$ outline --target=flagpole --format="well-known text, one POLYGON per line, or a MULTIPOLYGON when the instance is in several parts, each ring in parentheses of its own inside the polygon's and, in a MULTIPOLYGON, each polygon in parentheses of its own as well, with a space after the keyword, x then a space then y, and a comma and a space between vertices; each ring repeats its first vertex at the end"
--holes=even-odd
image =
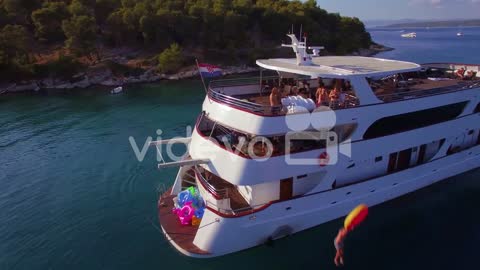
POLYGON ((195 59, 198 71, 199 71, 199 74, 201 78, 202 83, 204 87, 204 89, 208 97, 208 90, 204 79, 201 71, 200 70, 199 64, 197 59, 195 59))

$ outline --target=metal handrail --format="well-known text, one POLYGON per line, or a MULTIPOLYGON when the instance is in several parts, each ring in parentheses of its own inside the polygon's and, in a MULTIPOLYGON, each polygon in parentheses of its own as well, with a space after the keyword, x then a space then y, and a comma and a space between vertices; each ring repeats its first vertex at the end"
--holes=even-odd
MULTIPOLYGON (((260 113, 263 115, 280 115, 285 114, 283 111, 284 106, 280 105, 278 106, 274 106, 262 105, 242 100, 223 94, 219 93, 212 89, 209 89, 208 96, 212 99, 218 101, 222 103, 243 109, 252 112, 256 113, 260 113)), ((357 107, 360 103, 358 98, 349 94, 349 99, 344 103, 346 104, 340 105, 340 101, 334 102, 332 104, 332 109, 345 108, 357 107)))
POLYGON ((263 82, 263 80, 278 80, 281 78, 278 76, 268 76, 266 77, 249 77, 237 78, 229 79, 215 80, 210 82, 209 84, 209 88, 219 88, 231 86, 248 85, 254 85, 259 84, 260 78, 263 82))
POLYGON ((389 97, 393 98, 389 101, 403 100, 407 97, 412 96, 412 98, 426 97, 435 95, 440 94, 460 91, 477 87, 480 87, 480 80, 472 83, 468 83, 464 85, 456 85, 444 87, 435 88, 422 90, 409 91, 405 91, 382 95, 378 95, 377 97, 382 100, 389 97))
POLYGON ((243 100, 236 98, 217 92, 210 88, 208 94, 209 98, 231 106, 237 107, 241 109, 256 113, 260 113, 264 115, 276 115, 281 114, 283 106, 270 106, 262 105, 243 100))
MULTIPOLYGON (((250 206, 246 207, 237 209, 227 209, 218 207, 216 203, 211 201, 206 198, 204 198, 206 205, 209 206, 222 213, 230 215, 236 215, 239 213, 246 211, 251 211, 265 206, 269 204, 270 203, 258 204, 260 205, 250 206)), ((211 192, 212 194, 219 193, 224 195, 216 196, 221 198, 218 200, 223 200, 230 199, 228 196, 228 189, 217 189, 212 185, 208 182, 208 180, 204 178, 200 171, 201 170, 197 167, 196 166, 195 171, 196 175, 198 176, 197 179, 201 182, 202 186, 206 188, 208 192, 211 192)))
MULTIPOLYGON (((257 77, 239 78, 220 80, 210 82, 208 90, 208 96, 209 98, 227 105, 239 108, 246 111, 268 116, 285 114, 283 105, 275 106, 263 105, 244 100, 227 95, 220 92, 224 87, 239 86, 258 85, 262 87, 259 83, 259 80, 277 80, 281 78, 278 76, 268 76, 266 77, 257 77)), ((339 104, 332 104, 332 109, 355 107, 359 105, 359 101, 357 97, 349 95, 349 100, 340 106, 339 104)))
POLYGON ((271 204, 269 203, 265 203, 253 206, 236 209, 227 209, 219 207, 214 203, 210 201, 206 200, 205 199, 206 205, 222 213, 233 216, 240 214, 243 214, 243 212, 250 211, 255 211, 260 208, 265 207, 265 206, 271 204))
POLYGON ((209 183, 207 179, 205 179, 201 173, 198 169, 199 168, 195 168, 195 172, 197 176, 197 178, 201 183, 207 190, 208 191, 217 197, 221 198, 223 199, 228 198, 228 189, 219 189, 215 188, 212 184, 209 183))

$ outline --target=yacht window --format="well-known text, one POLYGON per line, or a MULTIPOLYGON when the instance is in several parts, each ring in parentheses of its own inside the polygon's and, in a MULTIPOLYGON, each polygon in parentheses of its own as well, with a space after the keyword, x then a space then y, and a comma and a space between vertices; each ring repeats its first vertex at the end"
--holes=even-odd
POLYGON ((379 162, 382 161, 383 157, 381 156, 375 158, 375 162, 379 162))
MULTIPOLYGON (((310 131, 295 133, 291 133, 284 135, 261 137, 263 139, 257 141, 256 136, 232 129, 210 119, 204 114, 197 125, 197 132, 204 137, 207 137, 215 143, 228 150, 236 152, 240 155, 245 157, 249 157, 249 144, 253 142, 253 150, 256 157, 273 156, 281 156, 287 153, 292 154, 326 148, 326 137, 333 142, 335 138, 330 138, 320 131, 310 131), (264 139, 269 142, 263 142, 264 139), (268 148, 270 144, 272 149, 268 148)), ((336 132, 338 143, 342 143, 350 138, 357 127, 357 123, 351 123, 336 126, 329 132, 336 132)))
POLYGON ((398 133, 416 129, 436 124, 454 119, 462 113, 468 102, 468 101, 423 110, 404 114, 403 114, 386 117, 376 121, 368 128, 364 135, 364 139, 371 139, 391 135, 398 133))
POLYGON ((474 113, 479 113, 480 111, 480 103, 478 105, 477 103, 476 109, 475 107, 474 113))

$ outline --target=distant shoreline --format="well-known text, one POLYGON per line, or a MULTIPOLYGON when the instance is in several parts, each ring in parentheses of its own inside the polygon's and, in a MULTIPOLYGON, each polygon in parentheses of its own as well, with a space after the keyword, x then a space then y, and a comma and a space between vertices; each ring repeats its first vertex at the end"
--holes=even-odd
MULTIPOLYGON (((75 82, 56 79, 33 80, 19 83, 14 83, 7 85, 0 85, 0 96, 2 95, 30 92, 36 92, 56 90, 61 91, 72 89, 83 89, 95 87, 107 87, 111 88, 119 86, 125 86, 137 84, 153 83, 166 80, 175 81, 195 78, 200 75, 195 65, 191 65, 183 68, 178 72, 170 75, 157 73, 154 69, 147 70, 142 74, 138 76, 125 77, 121 78, 115 76, 109 71, 100 72, 94 75, 80 74, 75 78, 75 82)), ((370 57, 382 52, 394 50, 395 49, 386 46, 374 43, 367 49, 361 49, 349 55, 358 56, 370 57)), ((223 75, 230 75, 256 72, 260 68, 243 65, 244 66, 223 66, 223 75)))
POLYGON ((433 28, 457 28, 476 27, 480 27, 480 20, 474 19, 476 20, 465 20, 443 21, 436 21, 418 22, 400 23, 396 24, 392 24, 384 26, 379 26, 375 28, 428 28, 426 27, 433 28))
POLYGON ((453 27, 455 26, 447 27, 440 26, 434 27, 411 27, 413 26, 407 27, 399 27, 381 26, 377 26, 369 28, 366 29, 370 31, 381 30, 392 30, 411 29, 427 29, 425 28, 432 29, 460 29, 458 28, 465 29, 476 28, 480 28, 480 26, 476 26, 458 27, 453 27))

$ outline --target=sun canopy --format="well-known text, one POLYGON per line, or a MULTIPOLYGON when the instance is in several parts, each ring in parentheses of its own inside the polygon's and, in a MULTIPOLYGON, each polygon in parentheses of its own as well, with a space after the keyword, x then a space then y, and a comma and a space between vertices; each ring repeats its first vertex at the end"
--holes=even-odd
POLYGON ((295 58, 287 59, 273 59, 257 60, 257 65, 266 69, 289 73, 305 75, 314 78, 320 77, 341 78, 353 76, 371 77, 376 76, 386 76, 399 73, 417 71, 421 69, 420 65, 414 63, 377 58, 354 56, 326 56, 324 57, 313 57, 311 65, 297 65, 297 61, 295 58))

